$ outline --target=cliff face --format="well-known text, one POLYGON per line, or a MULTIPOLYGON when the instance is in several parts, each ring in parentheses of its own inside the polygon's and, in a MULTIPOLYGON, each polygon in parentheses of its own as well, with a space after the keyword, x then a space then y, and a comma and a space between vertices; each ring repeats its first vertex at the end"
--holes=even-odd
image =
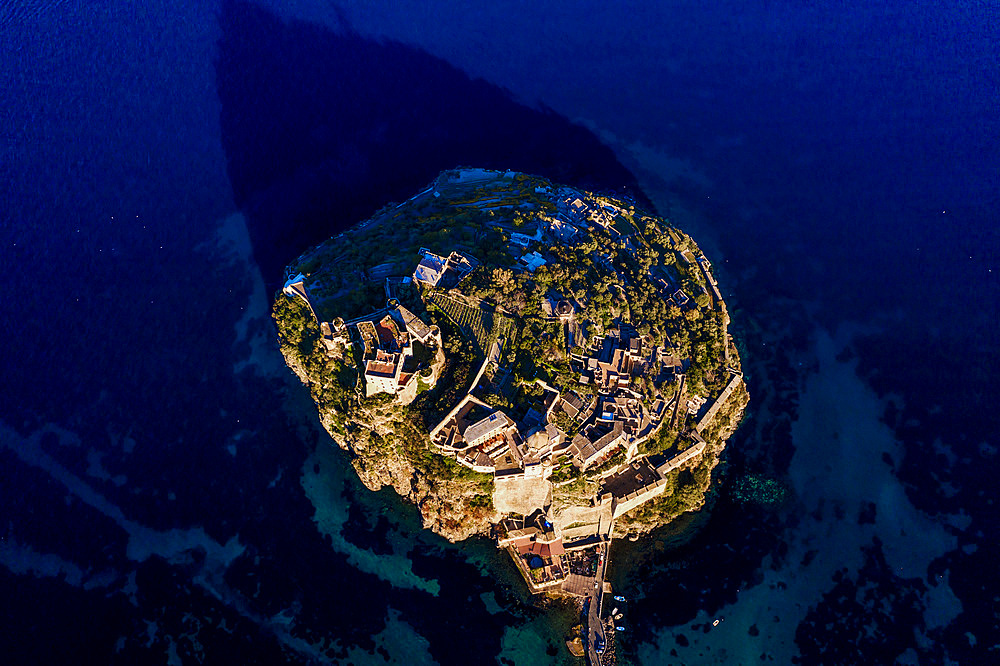
MULTIPOLYGON (((320 422, 338 446, 350 454, 353 467, 364 485, 374 492, 388 486, 419 509, 424 526, 452 542, 461 541, 477 534, 488 534, 492 523, 498 517, 482 500, 482 484, 463 479, 449 479, 442 475, 435 475, 415 465, 402 447, 384 445, 412 435, 392 419, 392 410, 384 408, 364 408, 359 404, 343 420, 337 412, 320 409, 320 422)), ((282 349, 289 367, 310 390, 315 399, 318 384, 310 375, 302 361, 283 340, 282 349)))
POLYGON ((419 509, 425 527, 453 541, 488 532, 503 517, 545 510, 566 539, 605 534, 614 521, 617 534, 646 533, 704 505, 714 468, 748 401, 737 354, 728 337, 729 317, 710 264, 690 235, 628 202, 561 186, 524 174, 464 169, 444 173, 425 191, 302 254, 288 267, 284 295, 275 298, 273 314, 286 363, 309 389, 325 430, 349 454, 360 480, 373 491, 389 486, 419 509), (492 422, 499 411, 513 430, 477 430, 477 423, 492 422), (645 465, 656 478, 628 473, 631 464, 645 465), (500 470, 504 478, 495 489, 493 472, 500 470), (618 514, 610 503, 627 498, 618 514))
POLYGON ((498 518, 489 508, 473 509, 475 498, 481 495, 479 486, 462 481, 435 478, 415 467, 404 455, 372 453, 360 448, 348 446, 353 455, 352 463, 363 483, 371 490, 377 490, 390 485, 397 493, 417 506, 423 519, 423 526, 453 542, 463 540, 478 534, 485 535, 489 533, 492 522, 498 518))
POLYGON ((719 422, 706 437, 707 444, 703 455, 681 469, 674 472, 668 477, 670 492, 618 518, 615 525, 615 536, 644 535, 668 524, 685 514, 701 510, 708 501, 708 492, 712 484, 712 474, 721 460, 721 455, 729 439, 739 426, 749 402, 749 395, 743 387, 731 399, 725 410, 720 413, 719 422))
POLYGON ((667 475, 668 489, 663 495, 621 516, 615 524, 616 536, 636 536, 649 533, 672 522, 685 515, 693 520, 677 521, 686 525, 697 525, 702 524, 691 514, 706 506, 710 507, 713 500, 709 493, 713 480, 712 475, 730 438, 739 426, 749 404, 749 394, 741 375, 734 375, 733 389, 719 396, 720 402, 709 411, 699 435, 706 441, 703 454, 667 475))
MULTIPOLYGON (((456 477, 447 466, 427 466, 430 461, 441 462, 439 455, 414 456, 413 451, 428 451, 427 435, 404 420, 397 405, 390 402, 363 403, 356 392, 345 393, 346 402, 332 403, 324 401, 324 390, 330 388, 331 358, 314 346, 312 354, 305 358, 298 352, 302 342, 282 335, 281 348, 289 367, 309 389, 319 408, 320 421, 337 445, 350 454, 353 467, 365 486, 374 492, 388 486, 419 509, 424 526, 452 542, 490 533, 492 524, 501 518, 486 499, 492 491, 492 477, 483 475, 456 477), (327 359, 326 364, 315 364, 317 356, 327 359)), ((741 385, 705 432, 707 444, 704 454, 670 476, 670 492, 616 519, 615 536, 647 534, 674 521, 683 514, 699 510, 704 506, 714 470, 729 438, 739 425, 750 399, 745 386, 741 385)), ((590 494, 561 508, 555 495, 553 510, 581 513, 566 524, 592 517, 588 514, 600 511, 599 507, 590 507, 590 494)), ((304 339, 308 341, 312 326, 306 322, 304 339)))

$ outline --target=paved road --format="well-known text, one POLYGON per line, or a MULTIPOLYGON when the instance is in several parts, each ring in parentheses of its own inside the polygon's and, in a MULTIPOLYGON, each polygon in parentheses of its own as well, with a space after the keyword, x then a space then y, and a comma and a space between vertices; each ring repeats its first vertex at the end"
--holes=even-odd
POLYGON ((593 591, 593 584, 590 576, 584 576, 577 574, 569 573, 562 586, 565 591, 583 597, 591 596, 593 591))
MULTIPOLYGON (((607 641, 604 632, 604 624, 601 619, 604 582, 608 564, 610 545, 610 540, 601 544, 602 554, 601 562, 596 575, 596 583, 590 605, 587 624, 588 638, 588 655, 591 666, 600 666, 601 660, 595 649, 595 640, 598 636, 606 645, 607 641)), ((609 533, 613 533, 613 522, 609 533)))

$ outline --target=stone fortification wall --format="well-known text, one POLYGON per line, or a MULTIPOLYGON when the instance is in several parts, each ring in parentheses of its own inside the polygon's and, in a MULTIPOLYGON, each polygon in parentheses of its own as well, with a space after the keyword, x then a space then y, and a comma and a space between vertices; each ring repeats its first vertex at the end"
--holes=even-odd
POLYGON ((661 477, 654 482, 622 497, 614 497, 612 501, 612 517, 617 518, 624 513, 664 493, 666 486, 666 479, 661 477))
POLYGON ((610 526, 612 520, 610 503, 606 502, 595 507, 579 506, 573 506, 553 510, 552 515, 557 534, 567 541, 600 533, 606 533, 610 526), (569 529, 568 525, 577 525, 569 529))
POLYGON ((700 441, 688 449, 670 459, 656 468, 664 476, 670 472, 679 468, 694 458, 702 454, 706 446, 706 442, 700 441))
POLYGON ((717 399, 698 423, 696 429, 699 433, 712 421, 719 410, 728 400, 730 396, 738 385, 742 382, 742 376, 734 374, 732 378, 726 387, 717 399))

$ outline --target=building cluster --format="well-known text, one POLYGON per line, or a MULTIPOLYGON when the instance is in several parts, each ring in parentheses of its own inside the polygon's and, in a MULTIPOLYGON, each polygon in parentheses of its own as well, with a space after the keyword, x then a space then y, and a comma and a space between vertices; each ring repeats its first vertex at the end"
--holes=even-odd
POLYGON ((412 347, 406 330, 401 331, 391 316, 387 314, 378 321, 359 321, 355 325, 359 337, 364 367, 363 372, 366 396, 384 392, 394 394, 412 379, 413 372, 403 373, 404 365, 412 356, 412 347))
MULTIPOLYGON (((429 433, 434 448, 474 471, 493 474, 495 507, 509 516, 496 526, 499 545, 508 549, 534 591, 586 578, 584 593, 589 595, 602 578, 570 573, 570 563, 578 549, 592 548, 613 532, 615 518, 666 492, 669 473, 701 456, 706 446, 698 433, 711 422, 719 406, 713 404, 690 435, 695 444, 656 467, 637 450, 665 422, 673 423, 685 405, 682 361, 669 356, 667 347, 651 349, 629 325, 593 336, 575 318, 579 304, 551 291, 540 305, 545 319, 563 324, 572 367, 582 386, 581 394, 533 380, 543 388, 539 397, 510 411, 487 403, 509 404, 512 368, 502 367, 504 339, 494 341, 468 391, 429 433), (552 509, 551 473, 565 461, 601 482, 599 493, 580 499, 577 485, 566 490, 569 504, 552 509), (653 391, 649 379, 664 380, 680 376, 674 401, 653 391), (624 451, 623 464, 612 470, 608 459, 624 451)), ((366 396, 389 394, 404 405, 414 399, 419 386, 433 385, 444 359, 440 332, 397 303, 413 283, 423 289, 453 289, 480 265, 478 259, 455 250, 443 256, 424 248, 411 275, 405 275, 412 263, 383 263, 366 271, 367 279, 385 284, 387 308, 352 321, 319 322, 322 343, 332 352, 354 341, 366 396), (429 374, 425 348, 436 348, 429 374)), ((554 217, 538 216, 532 235, 520 210, 514 212, 517 224, 501 227, 510 231, 508 249, 523 271, 534 272, 553 259, 542 249, 530 251, 546 234, 565 244, 577 243, 597 226, 626 251, 638 257, 642 237, 633 233, 632 210, 607 197, 588 196, 570 188, 536 188, 535 194, 550 195, 557 211, 554 217)), ((444 176, 427 191, 438 197, 441 189, 455 189, 509 178, 510 174, 466 169, 444 176)), ((690 305, 690 297, 671 282, 665 269, 649 276, 665 299, 681 307, 690 305)), ((468 202, 483 210, 523 207, 498 189, 492 198, 468 202)), ((700 267, 721 303, 708 260, 685 249, 684 261, 700 267)), ((303 298, 312 310, 304 276, 298 275, 285 285, 285 294, 303 298)), ((590 256, 615 273, 612 247, 602 247, 590 256)), ((719 399, 721 405, 738 384, 735 379, 719 399)))
POLYGON ((647 362, 643 355, 642 342, 640 336, 623 331, 613 330, 601 340, 599 340, 584 354, 579 353, 573 354, 572 358, 580 373, 579 381, 583 384, 592 385, 600 394, 610 394, 620 389, 625 390, 630 389, 633 378, 645 374, 647 362))
MULTIPOLYGON (((584 354, 573 354, 573 362, 581 374, 581 383, 593 385, 598 395, 586 402, 574 392, 556 389, 538 381, 543 389, 542 396, 529 405, 520 423, 469 393, 431 430, 431 442, 442 452, 474 470, 494 474, 497 482, 535 477, 547 477, 560 460, 567 458, 579 469, 586 470, 602 463, 624 446, 632 449, 655 432, 664 417, 664 400, 657 397, 651 409, 646 406, 643 394, 633 389, 633 380, 646 374, 652 361, 644 356, 641 339, 636 332, 613 330, 584 354), (583 424, 575 435, 569 438, 563 428, 572 432, 574 423, 583 424)), ((484 369, 491 359, 491 353, 484 362, 484 369)))
POLYGON ((664 493, 667 486, 667 475, 701 456, 706 448, 706 441, 696 433, 692 433, 692 439, 688 448, 655 466, 646 458, 637 459, 602 480, 597 500, 600 505, 610 505, 611 515, 614 519, 664 493))
POLYGON ((554 198, 557 210, 556 216, 547 219, 548 225, 545 230, 555 239, 564 244, 572 244, 584 239, 586 229, 596 225, 607 230, 613 223, 616 212, 600 204, 581 194, 575 189, 565 187, 560 189, 554 198))
POLYGON ((583 197, 571 190, 565 190, 561 199, 557 202, 557 206, 566 221, 585 228, 595 224, 606 229, 613 224, 614 216, 620 211, 617 207, 610 204, 599 203, 583 197))
POLYGON ((606 229, 611 222, 611 218, 607 214, 603 208, 591 203, 589 199, 582 196, 575 190, 568 188, 563 188, 560 192, 560 196, 556 200, 557 214, 549 223, 548 231, 555 238, 566 244, 572 244, 585 238, 585 231, 592 226, 596 225, 606 229))
POLYGON ((508 469, 521 469, 523 458, 521 448, 523 441, 516 424, 504 413, 483 402, 469 392, 430 432, 430 441, 445 454, 454 456, 458 462, 480 472, 491 473, 508 469))
POLYGON ((665 354, 665 348, 647 354, 640 337, 636 331, 611 330, 604 338, 595 342, 585 354, 576 353, 572 355, 573 365, 580 373, 579 381, 594 388, 597 394, 594 404, 594 419, 584 419, 587 423, 574 437, 569 448, 574 465, 584 470, 604 462, 624 445, 632 451, 643 441, 654 434, 665 416, 665 403, 662 397, 647 398, 635 384, 642 377, 656 375, 658 379, 673 377, 675 359, 665 354))
MULTIPOLYGON (((596 226, 607 231, 623 249, 636 256, 641 244, 625 224, 618 224, 627 220, 620 215, 630 212, 611 199, 586 196, 573 188, 563 187, 554 192, 549 188, 537 188, 536 193, 549 195, 556 206, 556 213, 552 217, 541 215, 532 235, 501 224, 495 226, 509 231, 508 251, 515 259, 514 268, 532 273, 551 259, 542 252, 536 251, 527 252, 532 244, 543 240, 546 235, 557 242, 568 245, 582 241, 586 236, 586 230, 596 226)), ((432 262, 429 272, 433 276, 437 264, 432 262)), ((604 255, 609 262, 610 255, 604 255)))
MULTIPOLYGON (((412 401, 416 394, 416 378, 419 371, 424 370, 418 363, 414 354, 414 341, 429 349, 441 347, 440 330, 435 326, 428 326, 405 307, 397 304, 393 307, 353 321, 346 326, 348 334, 354 333, 360 353, 360 368, 364 382, 365 394, 369 397, 379 393, 391 394, 404 404, 412 401)), ((434 384, 434 378, 432 373, 427 383, 434 384)))
POLYGON ((508 549, 532 588, 537 591, 560 585, 567 575, 569 566, 563 561, 566 551, 562 538, 557 536, 553 526, 541 509, 528 516, 505 518, 498 527, 498 546, 508 549))
POLYGON ((586 469, 602 462, 609 458, 619 447, 623 443, 628 440, 623 425, 620 421, 615 421, 609 424, 588 424, 578 433, 574 437, 570 445, 570 449, 574 465, 582 469, 586 469))
POLYGON ((519 424, 503 412, 483 402, 469 393, 431 430, 431 442, 444 453, 455 457, 456 461, 476 471, 494 474, 496 482, 512 481, 527 478, 543 478, 550 472, 552 461, 567 451, 568 443, 564 433, 548 420, 556 405, 574 410, 573 403, 580 404, 579 398, 574 396, 570 401, 564 401, 557 391, 546 395, 541 413, 533 407, 519 424))
POLYGON ((641 399, 622 393, 614 397, 606 396, 599 398, 600 406, 597 412, 596 420, 597 424, 609 424, 620 423, 625 433, 633 436, 637 436, 650 425, 650 417, 646 413, 641 399))
MULTIPOLYGON (((353 335, 360 352, 360 369, 367 397, 383 392, 393 395, 401 402, 408 403, 416 396, 416 374, 424 367, 419 367, 414 356, 413 341, 418 342, 428 348, 440 350, 442 342, 439 329, 435 326, 428 326, 406 308, 398 304, 347 323, 338 317, 331 321, 322 321, 316 311, 307 288, 305 276, 300 273, 287 279, 282 291, 287 297, 304 299, 319 326, 321 342, 328 353, 335 353, 348 345, 353 335)), ((428 378, 431 385, 435 382, 433 371, 428 378)))
POLYGON ((615 518, 665 492, 667 481, 666 476, 650 463, 648 459, 644 458, 633 462, 602 481, 598 502, 602 504, 610 502, 612 518, 615 518))
POLYGON ((608 232, 617 244, 634 254, 641 246, 632 238, 633 234, 628 230, 625 215, 629 210, 620 206, 611 199, 603 197, 587 197, 569 188, 563 188, 556 202, 558 212, 555 220, 550 222, 549 231, 555 237, 567 243, 573 242, 579 237, 581 230, 596 226, 608 232), (615 224, 621 220, 624 224, 615 224))

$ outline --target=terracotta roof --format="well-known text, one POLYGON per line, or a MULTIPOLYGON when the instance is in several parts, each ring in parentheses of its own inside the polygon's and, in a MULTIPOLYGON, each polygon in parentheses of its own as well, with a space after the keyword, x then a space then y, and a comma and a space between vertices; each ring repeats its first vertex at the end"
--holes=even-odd
POLYGON ((601 453, 610 446, 617 443, 623 433, 623 424, 619 421, 615 421, 612 430, 595 441, 591 441, 589 438, 578 435, 574 437, 573 444, 578 450, 580 459, 586 464, 601 453))
POLYGON ((395 364, 377 361, 368 361, 365 373, 367 375, 379 375, 394 376, 395 364))
POLYGON ((529 548, 532 541, 532 535, 525 535, 518 537, 514 538, 512 545, 516 548, 520 550, 522 546, 528 548, 529 548))
POLYGON ((393 319, 387 315, 374 326, 379 339, 379 344, 384 348, 388 348, 398 339, 399 331, 393 319))

